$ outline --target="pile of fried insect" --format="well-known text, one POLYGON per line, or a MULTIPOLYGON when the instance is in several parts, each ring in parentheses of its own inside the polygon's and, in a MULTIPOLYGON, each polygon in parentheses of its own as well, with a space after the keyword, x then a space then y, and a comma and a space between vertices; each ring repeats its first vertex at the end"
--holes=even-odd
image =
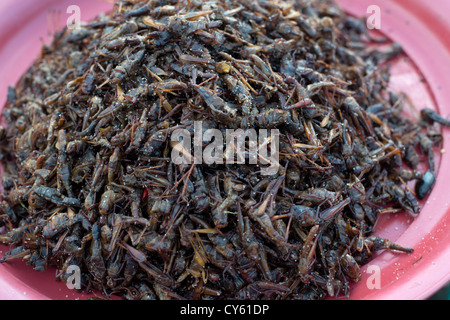
POLYGON ((52 43, 43 47, 40 56, 14 87, 10 87, 0 129, 3 188, 0 207, 1 243, 13 245, 1 260, 21 259, 40 272, 50 266, 58 268, 57 280, 66 281, 70 265, 80 268, 82 290, 109 297, 113 295, 129 299, 317 299, 350 295, 351 284, 361 279, 360 267, 369 261, 375 252, 386 249, 408 254, 414 250, 372 235, 379 216, 401 211, 414 217, 421 211, 420 200, 426 197, 435 183, 434 149, 442 142, 440 127, 449 123, 430 109, 423 110, 420 118, 404 117, 405 95, 389 89, 390 63, 403 54, 400 46, 380 36, 367 33, 365 21, 347 15, 334 2, 323 0, 284 1, 226 0, 221 1, 125 0, 115 2, 113 10, 73 30, 66 29, 56 34, 52 43), (171 160, 171 132, 181 127, 193 133, 194 121, 201 121, 204 130, 211 128, 222 130, 242 128, 279 129, 279 167, 275 175, 262 175, 262 165, 238 164, 174 164, 171 160))

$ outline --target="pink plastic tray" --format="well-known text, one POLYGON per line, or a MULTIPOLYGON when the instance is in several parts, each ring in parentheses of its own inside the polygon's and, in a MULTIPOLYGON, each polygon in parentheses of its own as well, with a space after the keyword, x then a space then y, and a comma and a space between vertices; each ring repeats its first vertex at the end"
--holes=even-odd
MULTIPOLYGON (((363 268, 363 279, 352 288, 351 299, 427 299, 450 280, 450 199, 446 184, 450 177, 450 130, 444 129, 444 152, 440 158, 439 171, 434 190, 426 201, 419 218, 413 219, 402 213, 383 217, 378 224, 377 234, 388 238, 404 246, 415 248, 414 253, 409 255, 383 252, 363 268), (366 271, 369 266, 377 266, 381 272, 379 289, 371 289, 367 284, 371 273, 366 271)), ((378 5, 381 9, 381 31, 404 47, 409 59, 403 59, 395 64, 392 80, 394 87, 407 92, 416 108, 433 107, 444 115, 450 114, 450 74, 446 72, 450 64, 450 22, 445 16, 450 10, 450 0, 434 0, 430 2, 418 0, 338 0, 344 9, 357 16, 367 16, 367 8, 371 5, 378 5)), ((66 11, 69 5, 80 6, 82 20, 87 21, 99 13, 108 11, 113 5, 107 0, 1 0, 0 8, 0 107, 5 104, 8 85, 14 85, 38 55, 43 43, 49 43, 51 34, 62 27, 70 16, 66 11)), ((54 281, 56 270, 51 268, 45 273, 36 272, 19 261, 0 265, 0 299, 86 299, 87 295, 67 289, 65 285, 54 281)), ((9 249, 4 246, 0 246, 2 252, 9 249)))

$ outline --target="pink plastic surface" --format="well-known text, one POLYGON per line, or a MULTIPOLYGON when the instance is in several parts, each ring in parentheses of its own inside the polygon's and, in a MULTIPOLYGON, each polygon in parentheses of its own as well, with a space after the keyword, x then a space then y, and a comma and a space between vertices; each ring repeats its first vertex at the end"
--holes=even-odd
MULTIPOLYGON (((443 153, 440 158, 437 180, 433 191, 423 204, 422 213, 414 219, 403 213, 382 217, 377 226, 377 234, 395 241, 401 245, 414 248, 414 253, 409 255, 383 252, 363 268, 363 279, 353 287, 350 298, 370 300, 426 299, 450 281, 450 201, 447 183, 450 183, 450 129, 444 129, 443 153), (370 287, 372 273, 366 270, 373 265, 381 271, 379 289, 370 287)), ((450 76, 448 72, 450 61, 450 22, 445 16, 450 10, 450 0, 423 1, 419 0, 337 0, 346 11, 357 16, 367 16, 367 8, 371 5, 378 5, 381 9, 381 31, 386 35, 403 46, 409 58, 395 62, 392 80, 393 87, 406 92, 417 109, 427 107, 436 109, 445 116, 450 115, 450 76)), ((68 6, 76 4, 80 7, 82 20, 87 21, 99 13, 108 11, 113 5, 107 0, 1 0, 0 8, 0 107, 5 104, 8 85, 14 85, 39 54, 42 44, 50 42, 51 34, 65 24, 70 15, 66 13, 68 6)), ((42 273, 33 270, 19 260, 0 265, 0 299, 86 299, 87 295, 67 289, 65 285, 54 281, 56 272, 53 267, 42 273)), ((0 245, 0 257, 8 248, 0 245)))

